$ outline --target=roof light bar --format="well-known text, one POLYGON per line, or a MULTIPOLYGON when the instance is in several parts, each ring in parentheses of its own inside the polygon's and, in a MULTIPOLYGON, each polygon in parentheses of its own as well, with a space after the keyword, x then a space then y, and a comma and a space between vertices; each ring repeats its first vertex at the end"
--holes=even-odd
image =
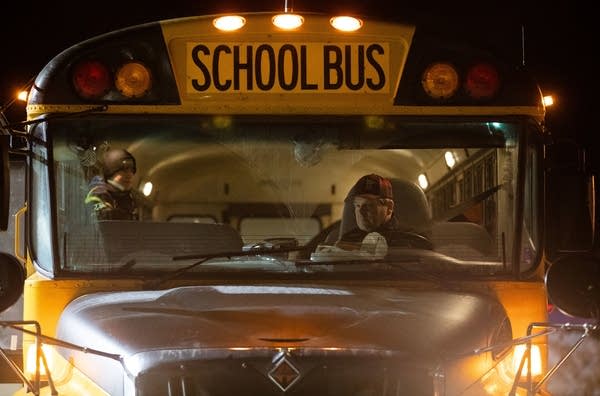
POLYGON ((349 32, 356 31, 360 29, 363 24, 362 20, 354 17, 348 16, 337 16, 330 19, 331 26, 340 31, 349 32))
POLYGON ((235 31, 240 29, 246 24, 246 20, 244 17, 235 15, 229 15, 225 16, 218 17, 213 20, 213 24, 218 30, 225 31, 235 31))
POLYGON ((277 27, 284 30, 293 30, 298 28, 303 25, 304 19, 301 15, 288 13, 283 13, 285 14, 281 14, 275 15, 272 19, 272 23, 277 27))

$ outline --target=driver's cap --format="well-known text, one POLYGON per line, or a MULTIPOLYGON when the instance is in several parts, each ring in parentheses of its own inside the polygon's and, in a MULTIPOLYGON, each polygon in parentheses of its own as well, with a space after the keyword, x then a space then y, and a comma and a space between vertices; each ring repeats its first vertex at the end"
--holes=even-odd
POLYGON ((374 196, 380 198, 393 199, 392 186, 390 180, 376 174, 370 174, 362 177, 358 180, 351 190, 351 196, 368 195, 374 196))

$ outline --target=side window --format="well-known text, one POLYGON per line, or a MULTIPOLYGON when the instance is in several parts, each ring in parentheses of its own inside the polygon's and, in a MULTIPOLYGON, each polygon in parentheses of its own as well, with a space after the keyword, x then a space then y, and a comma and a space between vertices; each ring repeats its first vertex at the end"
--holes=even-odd
POLYGON ((539 194, 540 184, 539 186, 540 158, 539 154, 534 145, 529 145, 526 152, 526 170, 524 192, 523 223, 523 237, 521 245, 521 260, 523 264, 522 270, 530 269, 535 262, 536 253, 539 242, 540 234, 539 225, 537 221, 539 217, 536 212, 539 205, 539 194))

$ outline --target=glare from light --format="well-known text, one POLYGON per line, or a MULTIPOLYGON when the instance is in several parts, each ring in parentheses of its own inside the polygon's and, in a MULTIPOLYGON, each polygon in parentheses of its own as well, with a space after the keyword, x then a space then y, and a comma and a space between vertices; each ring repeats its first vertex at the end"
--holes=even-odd
POLYGON ((243 27, 247 20, 243 17, 235 15, 227 15, 229 16, 224 16, 213 19, 213 25, 218 29, 222 31, 235 31, 243 27))
POLYGON ((144 195, 145 196, 147 197, 151 195, 153 188, 153 183, 149 181, 144 184, 142 191, 144 195))
POLYGON ((418 177, 418 182, 421 188, 424 190, 428 188, 429 184, 427 176, 424 174, 420 174, 418 177))
POLYGON ((286 14, 279 14, 273 17, 272 22, 275 26, 281 29, 286 30, 291 30, 299 28, 304 22, 304 18, 297 14, 284 13, 286 14))
POLYGON ((338 16, 330 19, 330 24, 336 29, 342 31, 349 32, 356 31, 362 27, 363 21, 357 18, 349 16, 338 16))
POLYGON ((17 94, 17 99, 20 101, 26 102, 27 101, 29 92, 25 90, 21 91, 17 94))
MULTIPOLYGON (((542 370, 541 353, 539 347, 536 345, 531 345, 531 370, 532 376, 542 375, 542 370)), ((514 372, 518 373, 519 366, 521 362, 522 357, 527 353, 527 346, 523 344, 520 344, 515 347, 513 355, 513 364, 514 372)), ((522 372, 520 374, 521 378, 528 375, 528 367, 529 365, 527 361, 525 361, 522 372)))
MULTIPOLYGON (((27 351, 27 364, 24 371, 29 375, 29 378, 33 378, 35 374, 36 370, 36 355, 37 349, 36 344, 32 344, 27 351)), ((42 346, 42 351, 45 355, 47 364, 51 371, 54 365, 53 360, 52 350, 50 345, 44 344, 42 346)), ((40 359, 39 367, 40 371, 40 375, 46 375, 46 369, 43 363, 42 359, 40 359)))
POLYGON ((454 153, 450 151, 446 151, 444 156, 445 156, 446 165, 451 169, 455 166, 456 162, 456 157, 454 153))
POLYGON ((554 100, 552 95, 545 95, 543 98, 543 102, 546 107, 549 107, 553 105, 554 104, 554 100))

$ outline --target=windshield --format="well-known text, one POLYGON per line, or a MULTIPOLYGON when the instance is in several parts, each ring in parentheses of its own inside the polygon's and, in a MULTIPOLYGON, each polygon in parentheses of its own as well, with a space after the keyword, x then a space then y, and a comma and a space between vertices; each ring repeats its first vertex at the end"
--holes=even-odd
MULTIPOLYGON (((314 117, 270 116, 149 116, 145 117, 103 116, 57 120, 33 130, 44 143, 33 144, 34 218, 33 240, 38 265, 49 271, 92 272, 163 277, 169 274, 194 277, 209 273, 238 274, 248 271, 291 274, 359 272, 380 273, 409 268, 419 271, 440 271, 475 275, 513 272, 518 148, 522 123, 506 122, 440 120, 435 122, 389 116, 314 117), (370 205, 384 212, 389 211, 395 228, 391 237, 385 227, 358 233, 351 245, 339 243, 349 231, 361 231, 355 216, 370 205), (375 174, 391 182, 389 197, 368 195, 361 202, 353 194, 361 177, 375 174), (48 199, 55 190, 57 240, 51 241, 48 199), (119 196, 109 203, 89 193, 93 190, 106 194, 112 191, 119 196), (99 215, 98 210, 107 206, 120 208, 119 214, 99 215), (47 147, 51 147, 53 171, 47 169, 47 147), (106 183, 117 173, 127 174, 118 183, 106 183), (53 268, 49 257, 60 257, 60 264, 53 268), (132 197, 133 207, 118 197, 132 197), (53 186, 46 185, 53 175, 53 186)), ((534 254, 538 243, 534 227, 535 183, 525 189, 525 232, 529 257, 534 254)))

